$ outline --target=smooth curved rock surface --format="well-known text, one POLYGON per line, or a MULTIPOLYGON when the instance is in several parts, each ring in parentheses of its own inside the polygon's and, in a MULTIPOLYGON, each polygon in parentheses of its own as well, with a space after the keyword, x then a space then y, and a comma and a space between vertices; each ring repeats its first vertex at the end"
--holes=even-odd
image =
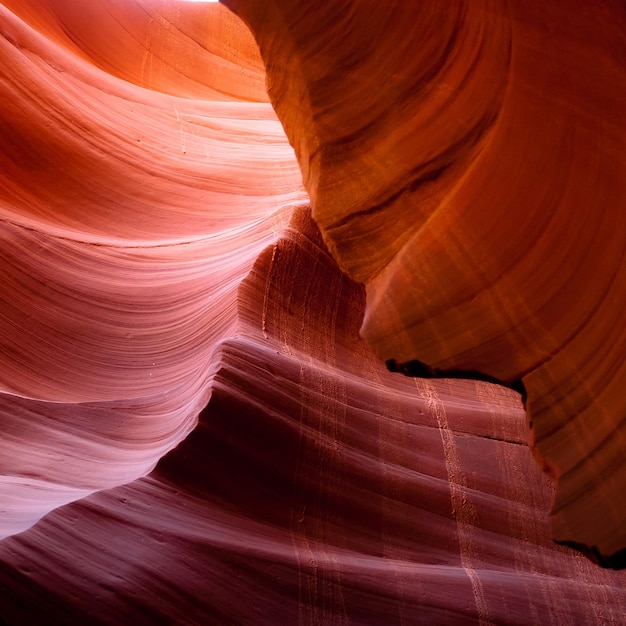
POLYGON ((408 379, 388 372, 357 334, 364 306, 364 290, 341 274, 326 251, 306 210, 300 210, 282 237, 262 253, 238 291, 238 333, 219 345, 211 399, 194 431, 144 479, 94 495, 54 512, 29 531, 0 543, 0 585, 7 593, 0 600, 0 611, 9 623, 181 624, 619 624, 626 610, 625 574, 601 569, 576 552, 554 544, 549 537, 548 511, 553 492, 552 483, 533 462, 526 440, 524 415, 517 393, 485 382, 408 379))
POLYGON ((611 565, 622 565, 626 539, 625 442, 626 392, 626 284, 624 199, 626 195, 626 7, 618 0, 595 2, 499 0, 441 2, 377 2, 371 0, 325 3, 225 0, 252 27, 268 71, 268 92, 299 159, 314 216, 334 257, 349 275, 367 286, 367 306, 361 332, 383 360, 424 363, 437 370, 476 371, 525 389, 535 455, 558 483, 552 518, 554 538, 586 547, 596 559, 611 565))
MULTIPOLYGON (((600 569, 575 551, 552 543, 549 514, 555 488, 533 460, 519 394, 481 381, 411 379, 391 373, 358 333, 372 297, 340 271, 310 215, 299 166, 266 95, 263 65, 250 33, 224 6, 157 0, 116 0, 78 5, 68 0, 2 0, 0 16, 0 536, 0 621, 10 625, 47 623, 76 624, 619 624, 626 612, 625 574, 600 569)), ((324 236, 344 263, 319 212, 333 197, 339 221, 350 213, 337 199, 350 199, 350 181, 339 178, 322 203, 310 180, 329 169, 308 167, 301 157, 310 148, 306 117, 322 113, 306 107, 302 82, 313 68, 322 76, 329 68, 307 64, 285 84, 299 54, 271 3, 246 2, 236 10, 261 11, 275 30, 262 45, 263 55, 291 62, 268 66, 270 94, 295 146, 324 236)), ((487 52, 474 51, 480 69, 467 69, 490 95, 480 100, 470 126, 482 129, 479 109, 501 117, 515 54, 503 55, 516 27, 497 12, 498 3, 474 4, 435 18, 421 54, 406 53, 406 75, 443 71, 419 65, 449 53, 441 34, 460 33, 458 23, 484 23, 487 52)), ((336 81, 356 108, 352 128, 337 133, 336 157, 342 156, 342 136, 361 186, 375 173, 359 178, 359 165, 379 168, 380 183, 397 166, 397 184, 403 181, 405 163, 361 160, 350 132, 361 132, 362 115, 380 115, 348 52, 336 81)), ((302 25, 330 45, 341 31, 346 47, 376 15, 373 3, 350 5, 344 20, 322 19, 329 5, 311 4, 302 25)), ((479 158, 479 148, 460 148, 459 162, 448 172, 424 174, 441 194, 479 158)), ((412 121, 413 93, 393 71, 387 77, 399 92, 394 111, 412 121)), ((433 104, 432 148, 458 131, 433 104)), ((418 19, 416 6, 407 9, 365 29, 370 34, 418 19)), ((446 87, 455 115, 463 110, 453 95, 464 93, 462 80, 446 87)), ((398 253, 372 235, 370 257, 398 253)), ((356 220, 354 242, 365 246, 367 224, 356 220)), ((405 131, 386 121, 389 141, 400 141, 405 131)), ((409 235, 400 210, 388 226, 409 235)), ((368 43, 368 55, 385 45, 384 31, 368 43)), ((462 56, 479 40, 459 38, 458 45, 462 56)), ((376 76, 380 55, 367 68, 376 76)))
MULTIPOLYGON (((263 69, 249 32, 223 6, 196 6, 184 11, 171 3, 106 2, 85 10, 67 2, 18 2, 0 6, 4 37, 0 38, 2 149, 0 153, 0 267, 2 287, 0 306, 0 421, 3 431, 0 443, 0 537, 24 530, 53 508, 97 490, 128 482, 149 472, 163 454, 189 434, 209 397, 215 347, 234 330, 237 287, 261 251, 274 240, 289 217, 290 207, 305 200, 293 154, 268 102, 245 101, 242 94, 263 89, 263 69), (230 46, 213 41, 215 51, 198 54, 198 71, 208 82, 191 91, 176 71, 178 66, 152 71, 141 81, 153 39, 132 37, 135 46, 104 47, 108 36, 130 37, 127 22, 146 34, 160 25, 159 46, 171 52, 160 60, 182 63, 177 51, 190 45, 189 25, 204 22, 230 46), (109 25, 85 52, 80 36, 99 30, 100 24, 109 25), (222 81, 232 85, 233 96, 207 99, 222 81), (99 69, 114 66, 132 83, 99 69), (235 61, 256 69, 251 78, 235 61), (214 67, 215 71, 204 76, 201 67, 214 67), (147 47, 141 55, 138 42, 147 47)), ((205 28, 196 28, 195 36, 208 36, 205 28)), ((205 50, 197 40, 193 49, 205 50)))

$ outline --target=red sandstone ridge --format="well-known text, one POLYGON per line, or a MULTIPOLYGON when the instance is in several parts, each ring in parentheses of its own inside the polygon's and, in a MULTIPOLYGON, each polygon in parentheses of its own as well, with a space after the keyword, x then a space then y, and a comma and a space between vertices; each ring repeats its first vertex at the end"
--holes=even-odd
POLYGON ((334 257, 349 275, 367 286, 367 304, 361 332, 380 357, 402 363, 421 362, 436 370, 476 371, 526 389, 528 418, 537 457, 559 481, 551 516, 554 538, 588 548, 598 560, 618 566, 626 543, 625 437, 626 397, 626 284, 624 199, 626 195, 626 11, 623 2, 520 1, 448 2, 384 2, 361 0, 312 6, 304 2, 224 0, 252 27, 268 71, 268 92, 299 159, 314 216, 334 257))
POLYGON ((602 494, 611 494, 620 477, 618 394, 624 329, 619 316, 623 224, 615 208, 623 180, 618 176, 623 68, 619 6, 597 3, 573 13, 554 3, 451 3, 446 11, 426 3, 319 3, 228 1, 254 31, 262 57, 245 25, 223 6, 163 0, 112 0, 78 4, 69 0, 5 0, 0 9, 0 623, 23 624, 618 624, 626 613, 625 575, 598 567, 552 538, 580 541, 571 513, 604 559, 621 549, 621 492, 598 521, 602 494), (386 358, 444 369, 474 369, 509 382, 524 376, 539 451, 562 471, 551 530, 552 483, 533 460, 520 395, 504 387, 474 380, 406 378, 386 371, 386 358), (555 432, 556 425, 587 398, 589 409, 555 432), (605 347, 595 361, 581 362, 579 348, 605 347), (548 337, 555 342, 552 358, 536 363, 548 337), (578 271, 578 299, 570 296, 571 269, 578 271), (303 178, 321 231, 310 216, 303 178), (610 280, 612 304, 599 296, 610 280), (612 435, 608 444, 594 452, 596 440, 612 435), (558 381, 575 367, 568 388, 558 381))

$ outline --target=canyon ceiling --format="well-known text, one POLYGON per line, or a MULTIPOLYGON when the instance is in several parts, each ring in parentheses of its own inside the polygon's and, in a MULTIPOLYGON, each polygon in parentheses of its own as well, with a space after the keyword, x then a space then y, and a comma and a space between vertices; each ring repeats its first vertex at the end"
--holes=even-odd
POLYGON ((223 0, 222 5, 163 0, 0 0, 0 624, 623 624, 626 610, 626 529, 626 7, 621 0, 223 0))

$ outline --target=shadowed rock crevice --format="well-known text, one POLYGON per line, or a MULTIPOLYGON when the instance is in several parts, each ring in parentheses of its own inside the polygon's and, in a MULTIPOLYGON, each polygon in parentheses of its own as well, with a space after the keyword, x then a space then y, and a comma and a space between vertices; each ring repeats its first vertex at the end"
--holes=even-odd
POLYGON ((527 398, 527 394, 522 381, 518 380, 509 382, 505 382, 487 374, 472 370, 443 369, 433 368, 419 361, 411 361, 404 363, 397 363, 394 359, 386 360, 387 369, 391 372, 403 374, 410 377, 433 378, 467 379, 487 382, 503 386, 513 390, 520 394, 522 403, 525 406, 527 398))

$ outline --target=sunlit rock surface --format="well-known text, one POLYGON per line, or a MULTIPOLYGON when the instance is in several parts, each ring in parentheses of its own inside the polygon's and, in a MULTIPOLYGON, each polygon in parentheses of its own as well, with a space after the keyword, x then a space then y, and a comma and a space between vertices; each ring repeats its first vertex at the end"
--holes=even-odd
POLYGON ((0 307, 0 404, 2 432, 0 443, 0 537, 23 530, 53 508, 93 491, 125 483, 149 472, 160 457, 190 432, 209 397, 216 345, 234 332, 236 289, 260 253, 276 237, 292 207, 304 200, 297 165, 269 103, 244 100, 255 93, 263 100, 263 69, 249 32, 223 7, 159 3, 105 2, 84 10, 68 2, 20 2, 2 6, 0 106, 2 129, 0 159, 0 268, 2 284, 0 307), (207 83, 190 85, 182 79, 196 64, 207 83), (212 32, 216 38, 208 49, 200 44, 212 32), (108 24, 100 39, 86 36, 108 24), (99 68, 114 68, 126 81, 99 68), (164 67, 170 56, 178 66, 164 67))
MULTIPOLYGON (((558 401, 529 384, 542 370, 517 371, 522 358, 496 329, 539 351, 540 335, 527 337, 517 316, 522 298, 504 278, 487 289, 486 277, 523 271, 570 325, 588 308, 608 317, 606 326, 589 323, 598 335, 598 363, 609 368, 608 333, 624 333, 620 318, 608 324, 623 296, 615 257, 624 225, 617 216, 619 121, 620 48, 616 40, 620 14, 611 4, 587 10, 586 22, 557 23, 552 63, 568 45, 580 56, 614 54, 600 68, 615 75, 611 90, 600 71, 578 78, 598 85, 596 102, 543 95, 559 112, 543 113, 541 82, 512 70, 524 50, 546 50, 544 25, 535 14, 504 14, 499 3, 453 5, 445 15, 404 3, 381 15, 376 4, 309 5, 306 14, 286 3, 242 2, 233 7, 250 21, 268 65, 270 94, 298 155, 302 172, 266 95, 262 60, 245 26, 222 6, 169 1, 123 0, 76 4, 67 0, 14 0, 0 4, 0 536, 0 621, 9 624, 490 624, 620 623, 626 611, 626 575, 601 569, 575 551, 552 543, 549 513, 555 487, 532 458, 526 419, 518 393, 480 381, 412 379, 388 372, 380 356, 480 371, 511 381, 524 373, 531 413, 553 421, 556 409, 591 393, 597 438, 609 434, 618 417, 601 398, 619 383, 619 361, 596 388, 597 364, 582 367, 558 401), (613 221, 594 272, 594 290, 613 277, 613 306, 601 307, 590 285, 569 319, 551 277, 568 278, 540 255, 542 245, 591 245, 613 221), (443 333, 431 306, 446 304, 459 332, 484 339, 483 360, 453 354, 458 344, 443 333), (366 289, 339 271, 309 213, 302 174, 325 239, 337 259, 366 289), (589 195, 585 175, 598 183, 587 216, 559 218, 589 195), (403 310, 431 315, 420 330, 404 329, 403 310), (482 302, 470 317, 451 289, 482 302), (551 197, 555 206, 537 223, 538 201, 551 197), (560 127, 570 128, 568 151, 560 152, 560 127), (433 283, 432 300, 410 298, 433 283), (451 163, 439 172, 423 155, 451 163), (529 108, 543 125, 540 133, 528 122, 529 108), (595 114, 602 103, 607 105, 602 129, 595 114), (535 108, 509 102, 536 98, 535 108), (526 87, 513 96, 515 77, 526 87), (421 48, 406 47, 420 33, 421 48), (561 118, 576 111, 579 124, 561 118), (497 316, 508 310, 510 328, 497 316)), ((592 454, 580 471, 591 480, 581 491, 594 502, 579 514, 585 532, 619 535, 620 491, 608 513, 593 498, 614 488, 592 454)), ((584 412, 580 420, 537 441, 542 454, 550 441, 585 461, 584 412)), ((557 538, 572 540, 579 534, 558 535, 582 501, 574 494, 555 526, 557 538)), ((527 323, 545 323, 528 299, 527 323)), ((621 450, 618 431, 607 448, 621 450)), ((567 266, 584 260, 571 253, 567 266)))
POLYGON ((619 566, 626 547, 626 321, 626 218, 626 7, 622 1, 502 0, 438 2, 356 0, 337 3, 276 2, 271 0, 224 0, 248 22, 257 39, 268 71, 268 91, 299 159, 315 216, 330 250, 346 273, 367 286, 367 305, 361 333, 384 361, 422 362, 437 370, 476 371, 525 388, 536 457, 559 481, 552 516, 554 538, 587 546, 596 559, 619 566))

